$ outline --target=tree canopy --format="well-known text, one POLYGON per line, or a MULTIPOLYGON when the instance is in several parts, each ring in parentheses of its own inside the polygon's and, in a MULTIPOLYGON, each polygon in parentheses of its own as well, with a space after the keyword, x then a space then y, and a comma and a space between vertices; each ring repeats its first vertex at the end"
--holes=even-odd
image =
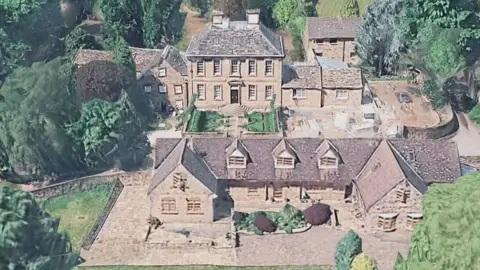
POLYGON ((402 264, 401 260, 396 264, 396 269, 409 270, 431 269, 446 270, 480 269, 480 245, 478 239, 480 239, 479 231, 480 221, 477 217, 480 212, 478 206, 480 195, 480 172, 460 177, 454 184, 435 184, 431 186, 422 198, 422 206, 423 220, 416 225, 410 241, 407 259, 402 264))
POLYGON ((117 101, 119 98, 123 89, 128 89, 135 83, 129 71, 123 66, 107 61, 97 60, 88 63, 77 69, 76 76, 76 90, 80 95, 84 104, 96 98, 102 99, 108 101, 117 101))
POLYGON ((5 99, 0 104, 0 148, 8 158, 3 165, 7 166, 17 173, 25 173, 37 175, 75 171, 83 167, 74 144, 63 130, 62 125, 75 118, 80 107, 77 97, 73 89, 69 89, 66 74, 61 72, 62 60, 58 58, 47 63, 42 62, 36 63, 29 68, 19 68, 9 75, 0 89, 0 94, 5 99))
POLYGON ((50 215, 40 208, 32 194, 20 190, 7 187, 0 187, 0 269, 25 269, 48 270, 54 269, 63 270, 69 270, 82 262, 78 254, 72 251, 70 240, 68 234, 58 232, 58 228, 60 220, 50 217, 50 215))

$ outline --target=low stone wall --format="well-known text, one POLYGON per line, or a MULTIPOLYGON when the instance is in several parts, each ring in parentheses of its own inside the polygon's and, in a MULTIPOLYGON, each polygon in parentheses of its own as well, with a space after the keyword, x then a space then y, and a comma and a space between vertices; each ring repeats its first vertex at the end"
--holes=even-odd
POLYGON ((104 208, 98 216, 92 227, 82 241, 82 248, 89 250, 99 233, 115 204, 122 191, 124 186, 141 185, 147 183, 148 177, 148 172, 118 172, 114 173, 108 173, 89 176, 75 179, 56 184, 31 191, 36 197, 42 200, 70 193, 83 191, 91 189, 101 184, 113 184, 114 186, 109 198, 106 203, 104 208))
MULTIPOLYGON (((311 224, 307 224, 305 227, 293 229, 292 232, 292 234, 298 233, 302 233, 308 231, 312 226, 311 224)), ((289 234, 284 231, 284 230, 278 230, 272 233, 267 233, 266 235, 286 234, 289 234)), ((255 233, 244 230, 241 230, 237 232, 241 234, 251 235, 255 235, 255 233)))
POLYGON ((464 163, 468 164, 474 167, 480 168, 480 156, 462 156, 461 158, 460 156, 460 161, 464 163))
POLYGON ((405 132, 404 137, 410 139, 437 139, 444 138, 451 135, 456 133, 459 127, 459 123, 456 115, 452 113, 451 119, 445 123, 435 127, 423 128, 419 127, 415 127, 405 126, 405 132))

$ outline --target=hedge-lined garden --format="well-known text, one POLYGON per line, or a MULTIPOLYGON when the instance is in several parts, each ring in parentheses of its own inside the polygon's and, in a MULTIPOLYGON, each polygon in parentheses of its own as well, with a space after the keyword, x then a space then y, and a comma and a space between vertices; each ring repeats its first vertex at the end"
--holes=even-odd
POLYGON ((274 95, 270 103, 270 107, 268 112, 259 112, 245 113, 244 117, 247 119, 247 123, 243 126, 247 131, 252 132, 274 133, 279 131, 277 123, 278 121, 277 111, 274 105, 276 97, 274 95))
POLYGON ((186 131, 189 132, 211 132, 220 131, 219 129, 224 126, 226 116, 217 112, 211 111, 204 111, 194 110, 193 113, 192 118, 189 120, 186 131))

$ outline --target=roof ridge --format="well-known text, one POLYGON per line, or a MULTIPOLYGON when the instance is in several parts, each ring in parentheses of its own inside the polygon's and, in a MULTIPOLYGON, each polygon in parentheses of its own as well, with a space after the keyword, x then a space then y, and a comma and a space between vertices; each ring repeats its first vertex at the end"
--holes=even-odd
MULTIPOLYGON (((178 147, 182 145, 179 145, 183 142, 183 138, 182 140, 180 140, 164 159, 161 163, 152 173, 150 180, 151 181, 160 170, 165 163, 166 165, 166 162, 165 161, 171 157, 171 156, 177 148, 178 147)), ((149 194, 159 186, 163 180, 158 183, 156 183, 152 186, 149 186, 147 193, 147 195, 149 194)), ((183 154, 179 156, 183 156, 183 154)))
POLYGON ((260 21, 259 28, 260 33, 261 31, 262 36, 264 36, 271 47, 274 48, 275 51, 282 56, 284 56, 283 41, 282 37, 280 36, 278 36, 280 40, 280 43, 282 51, 280 52, 270 39, 270 37, 265 34, 264 31, 268 32, 268 35, 272 35, 274 38, 276 34, 267 27, 262 23, 260 21))

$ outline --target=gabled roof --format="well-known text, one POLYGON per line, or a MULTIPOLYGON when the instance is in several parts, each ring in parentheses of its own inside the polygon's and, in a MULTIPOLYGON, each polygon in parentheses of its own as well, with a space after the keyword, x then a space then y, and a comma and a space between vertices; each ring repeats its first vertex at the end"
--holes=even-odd
POLYGON ((298 160, 298 158, 294 149, 285 139, 282 139, 273 150, 272 153, 274 157, 277 157, 284 152, 286 152, 288 153, 296 159, 298 160))
POLYGON ((283 76, 283 88, 295 88, 312 89, 316 89, 320 90, 322 87, 322 74, 321 67, 317 65, 296 63, 292 63, 288 64, 286 63, 282 66, 284 66, 285 71, 282 72, 283 76))
POLYGON ((402 170, 396 160, 386 140, 383 140, 380 144, 370 158, 358 175, 356 176, 354 181, 361 198, 367 211, 399 184, 406 178, 402 170))
MULTIPOLYGON (((318 155, 315 151, 320 148, 324 140, 315 138, 284 139, 294 150, 299 160, 286 176, 282 179, 277 178, 275 163, 272 153, 283 139, 265 139, 243 139, 239 140, 247 149, 251 160, 242 171, 242 178, 253 183, 264 181, 273 182, 277 181, 296 182, 314 182, 323 187, 344 188, 352 182, 357 177, 382 141, 381 139, 366 139, 361 138, 349 139, 332 139, 328 141, 337 150, 342 160, 334 174, 325 174, 322 169, 318 169, 318 155)), ((395 163, 394 168, 400 167, 401 171, 412 185, 422 192, 421 182, 452 182, 461 175, 458 154, 455 143, 442 140, 418 140, 395 139, 386 141, 391 143, 388 163, 395 163), (419 147, 415 162, 410 162, 406 158, 411 147, 419 147), (408 167, 420 176, 415 178, 407 171, 408 167), (404 160, 398 161, 397 152, 404 160)), ((225 150, 233 143, 234 139, 228 138, 196 138, 192 143, 198 156, 203 160, 217 179, 229 179, 229 170, 227 166, 227 154, 225 150)), ((167 163, 166 158, 178 143, 178 139, 158 139, 155 155, 156 165, 160 159, 167 163)), ((375 179, 377 185, 382 185, 385 177, 375 179)), ((385 163, 381 168, 390 166, 385 163)), ((384 147, 382 153, 388 152, 384 147)))
POLYGON ((245 146, 240 140, 236 139, 234 139, 234 140, 230 146, 224 151, 226 151, 226 155, 227 157, 231 156, 237 149, 248 161, 250 159, 248 151, 245 146))
POLYGON ((340 38, 356 38, 356 30, 360 22, 360 18, 354 18, 350 17, 344 18, 309 17, 308 17, 307 16, 306 22, 306 26, 308 33, 308 39, 340 38))
MULTIPOLYGON (((177 166, 182 165, 196 178, 211 191, 215 194, 217 193, 217 179, 213 172, 211 171, 206 163, 196 151, 191 141, 187 141, 186 139, 182 139, 177 143, 171 152, 167 155, 156 169, 152 173, 149 183, 148 194, 149 194, 163 182, 166 178, 169 175, 174 171, 177 166)), ((165 148, 161 145, 163 140, 156 144, 163 149, 165 148)), ((158 151, 159 148, 155 148, 157 149, 156 153, 162 153, 165 151, 158 151)), ((166 156, 161 154, 158 156, 166 156)))
MULTIPOLYGON (((168 46, 164 49, 151 49, 130 47, 131 53, 136 66, 136 71, 139 73, 143 73, 152 68, 161 64, 164 60, 170 64, 170 66, 182 74, 187 74, 187 65, 186 61, 180 52, 175 48, 171 46, 168 46)), ((75 56, 74 62, 78 65, 83 65, 95 60, 111 61, 111 52, 98 50, 80 49, 75 56)))
POLYGON ((322 88, 329 89, 334 89, 338 88, 347 89, 361 89, 363 86, 361 69, 357 68, 322 68, 322 88))
POLYGON ((228 19, 224 19, 222 24, 209 24, 199 35, 194 37, 189 45, 186 53, 187 57, 192 57, 197 56, 202 57, 207 56, 230 57, 240 56, 261 57, 284 57, 284 50, 282 38, 260 23, 259 25, 250 25, 245 21, 231 21, 228 19))
POLYGON ((328 151, 333 151, 337 157, 341 159, 341 157, 337 148, 327 139, 325 139, 319 146, 315 151, 319 157, 323 157, 328 151))

